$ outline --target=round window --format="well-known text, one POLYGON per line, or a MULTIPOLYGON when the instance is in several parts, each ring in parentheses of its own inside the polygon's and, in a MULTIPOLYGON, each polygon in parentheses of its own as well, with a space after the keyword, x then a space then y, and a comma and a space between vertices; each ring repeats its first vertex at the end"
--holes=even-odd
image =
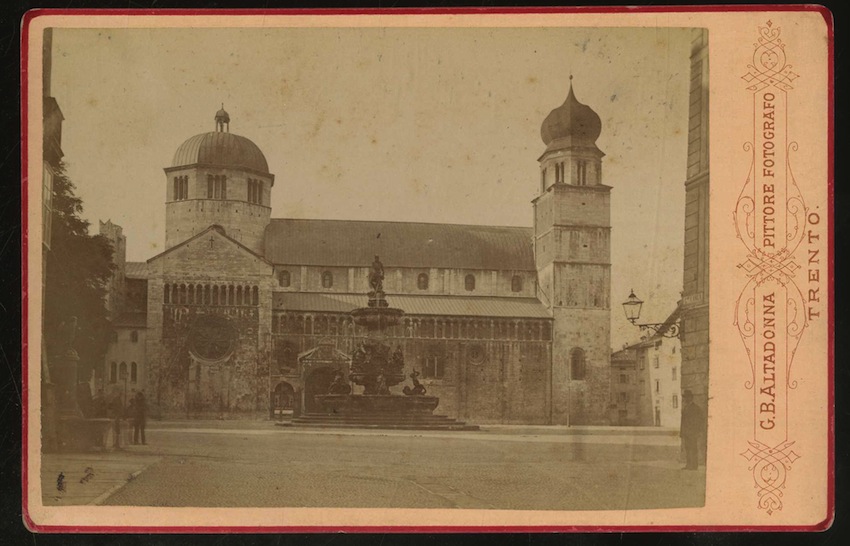
POLYGON ((225 317, 213 316, 202 316, 197 318, 191 333, 191 351, 198 357, 209 360, 223 359, 231 354, 235 344, 236 333, 233 327, 225 317))

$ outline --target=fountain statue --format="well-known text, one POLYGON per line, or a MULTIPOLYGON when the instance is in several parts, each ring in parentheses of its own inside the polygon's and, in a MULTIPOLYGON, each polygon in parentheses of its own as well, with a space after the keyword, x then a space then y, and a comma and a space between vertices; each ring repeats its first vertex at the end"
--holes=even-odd
POLYGON ((336 380, 327 394, 316 396, 316 400, 332 414, 358 414, 379 412, 385 416, 417 414, 430 414, 439 405, 439 397, 425 396, 423 387, 413 375, 415 396, 404 396, 393 394, 390 389, 403 381, 405 362, 402 347, 397 344, 393 348, 387 341, 386 334, 387 330, 401 323, 404 313, 402 309, 390 307, 383 289, 384 267, 377 254, 368 273, 369 288, 367 306, 350 312, 354 323, 366 329, 366 336, 356 347, 351 357, 349 380, 355 384, 364 387, 361 394, 341 393, 336 380))

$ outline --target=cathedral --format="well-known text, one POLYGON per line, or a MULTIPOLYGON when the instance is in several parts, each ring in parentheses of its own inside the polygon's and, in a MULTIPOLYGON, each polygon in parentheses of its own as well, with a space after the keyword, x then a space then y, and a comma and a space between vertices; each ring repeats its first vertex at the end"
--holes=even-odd
POLYGON ((165 170, 166 250, 144 262, 126 262, 126 238, 119 225, 101 221, 100 232, 114 244, 116 270, 110 283, 108 301, 114 332, 103 367, 94 380, 105 393, 144 391, 154 417, 274 418, 294 411, 316 412, 314 395, 326 393, 334 375, 332 361, 347 361, 364 333, 352 322, 350 311, 366 305, 369 267, 378 254, 385 270, 384 287, 390 305, 405 310, 404 320, 388 332, 388 343, 403 350, 406 376, 415 369, 428 394, 441 398, 437 413, 478 423, 607 424, 610 410, 610 187, 602 184, 602 153, 595 143, 602 130, 600 116, 577 99, 571 86, 565 102, 550 112, 540 127, 543 144, 536 198, 532 202, 533 228, 404 222, 272 218, 271 196, 288 182, 276 179, 259 147, 247 138, 230 132, 230 117, 223 108, 215 114, 215 131, 193 136, 180 145, 165 170))

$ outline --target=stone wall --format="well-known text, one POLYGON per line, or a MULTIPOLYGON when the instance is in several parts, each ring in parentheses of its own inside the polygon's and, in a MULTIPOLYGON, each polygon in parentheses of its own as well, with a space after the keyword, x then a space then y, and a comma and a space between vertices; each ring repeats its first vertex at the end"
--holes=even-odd
POLYGON ((610 399, 610 309, 576 309, 556 307, 554 311, 553 341, 552 345, 553 361, 553 424, 596 424, 608 424, 610 399), (571 355, 576 348, 584 352, 586 371, 583 379, 574 376, 571 372, 571 355))
POLYGON ((241 248, 217 230, 211 228, 204 237, 183 244, 153 259, 149 263, 147 357, 149 364, 148 388, 152 414, 182 416, 203 413, 266 413, 268 404, 269 358, 272 290, 276 284, 271 265, 241 248), (233 348, 225 358, 198 358, 192 346, 199 319, 205 316, 224 317, 234 336, 233 348), (214 292, 220 296, 213 300, 214 292))
MULTIPOLYGON (((429 268, 405 268, 385 266, 384 291, 390 294, 399 294, 489 296, 536 297, 536 286, 537 276, 534 271, 518 270, 488 270, 429 268), (428 276, 428 289, 418 289, 418 278, 421 273, 428 276), (475 279, 475 288, 471 291, 467 290, 465 284, 465 276, 472 274, 475 279), (515 275, 521 279, 521 289, 517 292, 512 291, 512 279, 515 275)), ((275 266, 275 274, 278 281, 278 290, 298 292, 329 292, 366 294, 370 289, 368 282, 369 267, 332 267, 289 265, 284 264, 275 266), (333 277, 333 285, 329 288, 323 287, 322 276, 327 272, 333 277), (289 286, 280 286, 280 279, 284 272, 289 273, 289 286)))
POLYGON ((258 253, 262 253, 264 232, 270 218, 270 195, 273 178, 267 174, 260 174, 245 170, 207 167, 194 167, 166 171, 166 249, 179 244, 215 224, 222 225, 230 237, 258 253), (207 179, 207 175, 226 176, 226 199, 207 199, 207 179), (247 178, 263 180, 262 204, 248 203, 247 198, 247 178), (189 186, 188 199, 175 201, 173 193, 173 181, 176 176, 187 177, 189 186))
POLYGON ((695 403, 705 410, 708 409, 709 327, 709 157, 709 136, 708 31, 703 29, 693 29, 692 34, 689 134, 686 192, 683 289, 680 338, 682 350, 681 389, 693 391, 695 403))

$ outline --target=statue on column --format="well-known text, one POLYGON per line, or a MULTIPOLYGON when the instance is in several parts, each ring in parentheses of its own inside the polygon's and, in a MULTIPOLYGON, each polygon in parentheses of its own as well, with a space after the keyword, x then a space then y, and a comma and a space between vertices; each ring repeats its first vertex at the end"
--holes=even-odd
POLYGON ((369 275, 369 285, 375 293, 379 293, 383 292, 383 288, 384 270, 382 262, 380 260, 378 255, 376 255, 371 267, 369 275))

